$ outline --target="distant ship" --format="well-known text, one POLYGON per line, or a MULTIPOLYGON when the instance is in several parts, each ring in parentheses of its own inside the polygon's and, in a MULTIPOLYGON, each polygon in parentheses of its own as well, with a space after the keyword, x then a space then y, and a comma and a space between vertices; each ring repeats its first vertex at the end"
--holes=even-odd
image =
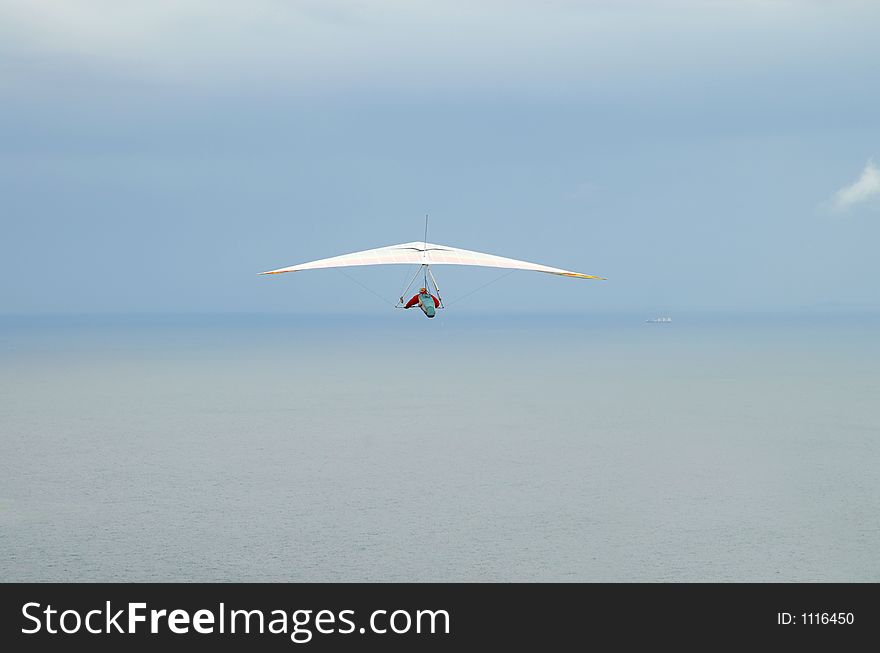
POLYGON ((657 317, 655 318, 647 319, 646 322, 651 323, 667 323, 672 322, 672 318, 670 317, 657 317))

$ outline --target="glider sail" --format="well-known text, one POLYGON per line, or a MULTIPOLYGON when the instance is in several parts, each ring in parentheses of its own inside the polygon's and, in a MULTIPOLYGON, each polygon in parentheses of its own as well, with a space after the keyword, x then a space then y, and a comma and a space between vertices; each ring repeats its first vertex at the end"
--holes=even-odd
POLYGON ((528 270, 576 278, 604 280, 603 278, 539 264, 473 251, 418 241, 384 247, 313 261, 259 273, 266 275, 326 268, 373 265, 399 264, 432 266, 437 265, 459 265, 528 270))

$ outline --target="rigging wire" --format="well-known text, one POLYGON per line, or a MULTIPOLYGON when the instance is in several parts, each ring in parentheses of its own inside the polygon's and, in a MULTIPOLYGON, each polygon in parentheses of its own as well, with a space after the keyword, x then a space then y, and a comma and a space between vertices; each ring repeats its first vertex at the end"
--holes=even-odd
POLYGON ((509 271, 494 279, 486 283, 463 295, 458 297, 445 305, 451 306, 483 289, 492 284, 503 279, 517 271, 515 269, 509 271))
MULTIPOLYGON (((491 285, 509 276, 518 270, 509 270, 509 271, 495 278, 460 296, 449 302, 442 302, 445 307, 452 306, 491 285)), ((350 280, 382 301, 383 304, 397 308, 400 304, 391 304, 386 298, 340 268, 333 268, 350 280)), ((420 266, 410 280, 403 292, 404 295, 417 277, 420 271, 428 266, 420 266)), ((424 280, 427 288, 428 278, 426 269, 426 274, 424 280)), ((438 292, 435 282, 434 285, 435 292, 438 292)))
POLYGON ((390 305, 396 308, 395 305, 390 303, 386 298, 370 288, 358 280, 354 277, 345 272, 342 268, 333 268, 342 274, 350 280, 377 297, 381 300, 383 304, 390 305))

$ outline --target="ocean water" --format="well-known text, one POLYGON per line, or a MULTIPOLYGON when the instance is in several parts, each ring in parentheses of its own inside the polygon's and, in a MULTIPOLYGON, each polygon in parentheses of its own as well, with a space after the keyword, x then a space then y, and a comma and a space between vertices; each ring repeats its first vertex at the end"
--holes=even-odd
POLYGON ((0 317, 0 581, 859 581, 880 582, 880 318, 868 316, 677 317, 672 324, 648 324, 634 316, 469 317, 444 313, 432 323, 414 312, 380 320, 356 316, 0 317))

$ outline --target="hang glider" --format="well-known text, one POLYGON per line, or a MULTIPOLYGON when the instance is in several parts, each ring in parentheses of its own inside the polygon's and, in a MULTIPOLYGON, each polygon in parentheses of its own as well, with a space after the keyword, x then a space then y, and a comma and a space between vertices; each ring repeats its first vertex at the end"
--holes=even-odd
MULTIPOLYGON (((415 265, 419 266, 402 293, 395 308, 410 308, 417 305, 427 317, 434 318, 436 308, 445 308, 431 267, 438 265, 476 266, 502 269, 534 271, 563 276, 587 279, 604 279, 600 277, 529 262, 473 251, 429 243, 425 240, 367 250, 313 261, 259 273, 266 275, 317 269, 375 265, 415 265), (423 287, 407 302, 405 296, 420 273, 423 278, 423 287)), ((373 294, 379 294, 367 288, 373 294)))
POLYGON ((576 278, 605 280, 600 277, 529 262, 442 245, 427 243, 419 241, 367 250, 313 261, 259 273, 264 275, 285 273, 316 269, 341 267, 396 264, 429 266, 440 265, 456 265, 527 270, 576 278))

